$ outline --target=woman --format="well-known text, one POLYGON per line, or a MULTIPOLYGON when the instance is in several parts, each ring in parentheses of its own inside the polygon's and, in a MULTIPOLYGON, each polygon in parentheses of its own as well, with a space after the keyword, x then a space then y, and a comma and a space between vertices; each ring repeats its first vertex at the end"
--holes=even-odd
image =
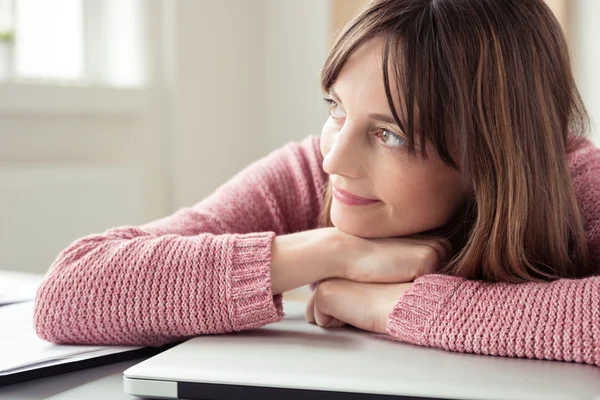
POLYGON ((63 251, 52 265, 36 299, 35 323, 39 336, 55 342, 158 345, 201 334, 228 332, 258 327, 282 319, 281 292, 319 281, 307 307, 307 320, 325 327, 349 324, 416 344, 474 353, 573 361, 600 365, 600 279, 593 276, 600 264, 600 151, 584 138, 587 118, 572 77, 566 43, 556 20, 542 0, 378 0, 370 2, 337 38, 322 71, 322 87, 331 112, 320 137, 289 144, 246 168, 205 200, 171 216, 140 227, 122 227, 80 239, 63 251))

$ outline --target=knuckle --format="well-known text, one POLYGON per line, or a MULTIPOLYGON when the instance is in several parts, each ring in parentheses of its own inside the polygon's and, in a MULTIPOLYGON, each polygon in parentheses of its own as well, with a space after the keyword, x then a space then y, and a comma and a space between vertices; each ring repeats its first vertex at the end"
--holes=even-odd
POLYGON ((438 262, 442 262, 445 254, 446 254, 446 249, 443 244, 437 241, 433 241, 435 242, 432 242, 431 246, 436 253, 437 253, 437 260, 438 262))
POLYGON ((332 297, 334 282, 330 280, 326 280, 320 282, 317 287, 316 292, 316 299, 319 305, 323 305, 327 303, 328 299, 332 297))
POLYGON ((448 257, 451 255, 452 251, 452 245, 449 239, 447 238, 440 238, 438 242, 441 246, 441 248, 444 254, 448 257))
POLYGON ((417 275, 420 276, 437 270, 441 260, 438 251, 434 247, 428 246, 422 246, 420 250, 417 254, 416 266, 418 271, 417 275))

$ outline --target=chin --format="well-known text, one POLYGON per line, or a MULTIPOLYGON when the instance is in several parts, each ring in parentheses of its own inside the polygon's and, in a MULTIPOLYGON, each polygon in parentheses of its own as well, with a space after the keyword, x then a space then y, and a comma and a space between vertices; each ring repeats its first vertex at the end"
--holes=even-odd
POLYGON ((361 219, 361 215, 356 215, 341 209, 333 203, 330 213, 331 221, 334 227, 345 233, 350 235, 367 239, 389 238, 398 237, 404 237, 429 232, 426 226, 419 230, 411 229, 405 226, 403 227, 398 224, 393 224, 387 223, 382 219, 372 215, 361 219))
POLYGON ((371 239, 389 237, 384 232, 378 231, 376 224, 368 224, 339 215, 332 207, 331 214, 331 222, 336 228, 345 233, 350 235, 367 239, 371 239))

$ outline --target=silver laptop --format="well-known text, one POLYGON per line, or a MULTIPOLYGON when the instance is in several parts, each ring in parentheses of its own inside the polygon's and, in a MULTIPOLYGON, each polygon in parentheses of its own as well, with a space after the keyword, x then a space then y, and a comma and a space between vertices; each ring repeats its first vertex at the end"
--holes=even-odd
POLYGON ((304 319, 304 303, 286 302, 284 307, 287 316, 279 323, 251 331, 232 334, 197 337, 174 347, 124 371, 124 387, 126 393, 137 396, 182 399, 520 399, 600 400, 600 368, 573 363, 462 354, 396 342, 382 335, 371 334, 352 328, 324 329, 307 323, 304 319))

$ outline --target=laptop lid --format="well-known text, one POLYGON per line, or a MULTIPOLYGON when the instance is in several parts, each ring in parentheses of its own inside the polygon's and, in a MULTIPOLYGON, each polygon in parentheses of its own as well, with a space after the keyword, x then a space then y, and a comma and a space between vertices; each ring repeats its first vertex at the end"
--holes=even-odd
POLYGON ((573 363, 463 354, 412 345, 395 341, 383 335, 372 334, 352 328, 325 329, 307 323, 303 318, 305 303, 285 302, 286 316, 282 322, 254 330, 238 333, 196 337, 134 366, 124 372, 125 392, 135 396, 192 399, 244 399, 253 398, 270 399, 443 399, 573 399, 600 399, 600 368, 573 363))

